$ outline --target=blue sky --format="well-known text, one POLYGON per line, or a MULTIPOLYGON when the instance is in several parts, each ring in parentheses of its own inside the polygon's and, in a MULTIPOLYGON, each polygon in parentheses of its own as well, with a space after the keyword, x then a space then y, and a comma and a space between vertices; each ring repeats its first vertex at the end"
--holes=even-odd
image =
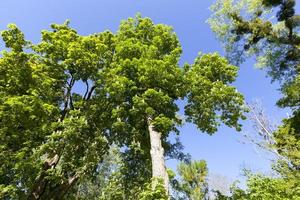
MULTIPOLYGON (((223 53, 220 43, 216 40, 207 23, 205 22, 210 15, 209 6, 215 1, 209 0, 117 0, 46 0, 28 0, 24 1, 16 0, 3 0, 1 3, 0 14, 0 30, 5 29, 8 23, 14 23, 18 25, 25 34, 27 39, 37 43, 40 39, 40 31, 44 29, 48 29, 51 23, 62 23, 67 19, 71 20, 71 26, 77 30, 80 34, 85 35, 106 30, 116 31, 121 20, 134 16, 139 12, 142 16, 149 17, 156 23, 164 23, 172 26, 177 34, 182 45, 183 53, 181 61, 191 63, 200 51, 205 53, 217 51, 223 53)), ((191 154, 194 159, 206 159, 211 173, 224 175, 232 179, 240 178, 241 169, 245 166, 258 170, 265 171, 270 170, 270 164, 267 159, 260 157, 250 145, 240 144, 241 134, 231 129, 222 126, 216 134, 212 136, 201 133, 191 124, 187 124, 181 128, 181 138, 185 147, 185 151, 191 154)), ((265 73, 254 68, 254 63, 250 60, 241 66, 238 79, 234 84, 245 96, 248 101, 256 98, 260 98, 265 106, 269 114, 278 119, 286 115, 286 111, 276 108, 275 103, 279 96, 278 85, 270 83, 269 79, 265 77, 265 73)), ((176 163, 173 161, 167 161, 170 167, 175 168, 176 163)), ((244 132, 251 129, 248 123, 245 123, 244 132)))

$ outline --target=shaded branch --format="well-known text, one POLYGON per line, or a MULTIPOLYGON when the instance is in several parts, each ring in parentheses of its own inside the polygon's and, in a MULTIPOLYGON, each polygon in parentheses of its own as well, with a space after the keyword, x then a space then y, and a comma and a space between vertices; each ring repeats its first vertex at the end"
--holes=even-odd
POLYGON ((93 87, 92 85, 92 87, 88 94, 86 98, 86 100, 89 100, 91 97, 93 93, 96 88, 95 84, 93 87))
POLYGON ((88 94, 89 90, 89 85, 88 81, 85 81, 86 87, 86 91, 83 98, 85 100, 88 94))
POLYGON ((28 196, 27 200, 35 199, 33 200, 38 200, 45 192, 48 181, 46 179, 47 174, 47 170, 55 168, 59 161, 60 156, 59 158, 58 154, 54 154, 56 155, 51 159, 44 162, 43 170, 42 170, 41 174, 37 180, 36 180, 32 190, 28 196))
POLYGON ((72 74, 71 77, 70 83, 67 82, 67 90, 64 100, 64 104, 62 113, 60 121, 63 121, 64 118, 67 113, 69 105, 69 103, 72 110, 74 108, 73 103, 72 97, 71 95, 72 87, 73 87, 75 83, 75 79, 72 74))

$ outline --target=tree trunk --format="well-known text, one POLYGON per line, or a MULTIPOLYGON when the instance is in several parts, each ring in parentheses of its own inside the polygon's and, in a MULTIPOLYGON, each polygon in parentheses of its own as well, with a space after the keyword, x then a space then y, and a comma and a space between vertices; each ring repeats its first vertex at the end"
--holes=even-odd
POLYGON ((45 194, 44 195, 41 199, 62 200, 64 197, 75 183, 78 180, 79 176, 75 175, 71 177, 70 176, 68 180, 59 184, 54 187, 49 189, 49 191, 45 194))
MULTIPOLYGON (((164 155, 164 150, 162 146, 161 137, 161 133, 155 131, 154 127, 152 123, 152 120, 149 116, 148 121, 148 128, 150 137, 150 141, 151 149, 150 151, 152 164, 152 177, 162 179, 164 182, 164 186, 167 194, 169 194, 169 179, 166 168, 165 164, 164 155)), ((153 181, 153 188, 155 188, 157 184, 157 181, 153 181)))
POLYGON ((48 181, 46 178, 46 171, 50 169, 54 169, 59 161, 59 157, 60 158, 58 154, 54 154, 56 155, 51 159, 47 161, 45 161, 41 174, 37 180, 36 180, 32 190, 29 194, 27 199, 30 200, 38 200, 43 194, 44 193, 47 186, 48 181))

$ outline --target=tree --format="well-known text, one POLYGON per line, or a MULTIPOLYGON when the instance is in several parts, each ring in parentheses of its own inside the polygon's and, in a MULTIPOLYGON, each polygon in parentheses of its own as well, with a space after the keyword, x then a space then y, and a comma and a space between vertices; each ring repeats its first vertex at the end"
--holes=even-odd
POLYGON ((295 6, 296 2, 293 0, 269 0, 241 1, 219 0, 211 9, 215 12, 209 22, 212 28, 216 33, 218 37, 225 45, 229 58, 241 61, 244 59, 244 55, 255 55, 257 59, 257 65, 267 70, 269 75, 273 81, 279 80, 281 84, 281 90, 283 97, 277 103, 278 106, 291 108, 293 112, 292 116, 283 120, 283 123, 276 129, 271 131, 263 118, 256 119, 257 124, 260 124, 258 130, 261 135, 268 139, 263 139, 269 144, 267 148, 278 154, 280 159, 274 167, 275 172, 279 174, 281 178, 272 178, 264 176, 255 176, 249 180, 249 189, 246 193, 249 200, 252 195, 262 198, 271 199, 275 198, 282 199, 287 197, 289 199, 297 199, 299 196, 299 151, 299 135, 300 131, 299 126, 299 84, 300 48, 299 50, 300 38, 299 30, 300 22, 300 17, 295 12, 295 6), (263 188, 263 185, 269 183, 270 188, 263 188), (275 21, 269 17, 276 13, 275 21), (293 188, 288 190, 286 186, 293 188), (267 196, 261 196, 264 192, 267 196), (285 186, 281 186, 283 182, 285 186))
POLYGON ((177 100, 186 98, 185 112, 188 121, 196 124, 199 129, 210 134, 214 133, 221 122, 240 131, 239 119, 243 117, 243 96, 231 85, 237 74, 237 67, 230 65, 227 60, 216 54, 199 55, 192 66, 187 65, 183 68, 178 65, 181 52, 179 41, 171 27, 161 24, 154 24, 150 19, 138 16, 122 22, 117 33, 113 35, 110 31, 84 36, 80 35, 66 23, 52 25, 50 31, 42 31, 42 38, 39 44, 34 45, 24 39, 24 34, 14 25, 10 25, 8 30, 2 31, 2 37, 7 48, 0 59, 0 96, 1 150, 0 159, 1 163, 0 178, 1 198, 30 199, 62 199, 72 190, 77 181, 87 176, 92 176, 113 143, 124 149, 128 173, 123 173, 132 180, 138 176, 144 179, 135 179, 145 184, 152 180, 153 192, 144 198, 157 197, 156 188, 161 192, 161 180, 167 196, 169 180, 164 161, 166 155, 177 157, 183 156, 176 150, 178 146, 169 142, 167 138, 170 132, 178 132, 176 127, 182 123, 177 114, 178 109, 177 100), (75 92, 76 85, 86 86, 83 92, 75 92), (135 166, 141 166, 142 170, 134 171, 135 166), (150 166, 152 170, 152 174, 147 171, 150 166))
POLYGON ((300 51, 299 47, 300 43, 300 35, 299 31, 300 21, 300 16, 295 13, 295 8, 296 2, 293 0, 257 0, 249 1, 241 0, 237 1, 229 0, 219 0, 216 4, 212 6, 213 15, 208 21, 219 39, 224 43, 227 56, 232 62, 237 61, 243 61, 245 57, 255 55, 257 59, 257 65, 267 70, 268 74, 274 81, 279 80, 281 84, 281 91, 284 97, 278 101, 277 105, 281 107, 289 107, 295 110, 299 109, 299 77, 300 51), (272 16, 277 8, 276 20, 270 20, 272 16))
MULTIPOLYGON (((299 149, 297 143, 300 141, 295 139, 293 133, 290 133, 291 127, 295 127, 298 125, 287 126, 286 122, 282 125, 276 128, 271 122, 270 118, 265 113, 259 102, 248 104, 249 111, 249 116, 248 118, 252 120, 254 125, 254 134, 245 134, 246 138, 253 144, 258 147, 264 153, 273 153, 273 171, 272 175, 267 175, 246 171, 247 185, 247 189, 242 189, 233 184, 230 196, 227 196, 217 191, 216 195, 218 200, 225 199, 267 199, 299 199, 300 184, 299 180, 300 174, 297 168, 299 159, 299 149)), ((288 121, 291 119, 284 119, 288 121)), ((293 120, 296 118, 290 118, 293 120)))
POLYGON ((175 174, 172 175, 172 180, 171 182, 174 189, 178 194, 176 195, 174 199, 182 199, 199 200, 206 199, 206 198, 208 194, 208 185, 207 181, 208 169, 205 161, 203 160, 199 160, 201 161, 193 161, 189 163, 180 163, 177 168, 178 173, 180 177, 179 181, 175 178, 175 174))
POLYGON ((178 66, 181 50, 179 42, 171 27, 160 24, 156 25, 148 18, 138 16, 122 22, 116 37, 115 53, 111 67, 104 78, 106 92, 112 102, 118 102, 112 114, 116 122, 112 125, 120 130, 126 130, 123 134, 130 133, 126 137, 128 144, 135 143, 146 152, 150 149, 150 154, 153 178, 162 178, 167 192, 169 183, 164 160, 164 148, 168 134, 172 131, 177 132, 176 126, 182 123, 177 115, 178 107, 176 100, 187 97, 187 103, 185 109, 188 121, 196 124, 200 130, 213 134, 221 122, 231 127, 240 128, 238 121, 243 115, 243 98, 233 86, 227 85, 233 82, 237 74, 237 68, 231 65, 223 58, 217 54, 199 55, 192 66, 186 65, 184 69, 178 66))
POLYGON ((217 200, 253 200, 257 199, 270 200, 299 200, 299 190, 293 187, 294 185, 290 181, 286 182, 286 180, 279 177, 269 177, 264 175, 258 174, 251 174, 251 173, 246 176, 248 177, 247 182, 247 189, 245 190, 240 188, 235 185, 232 186, 231 190, 232 196, 228 197, 219 193, 216 197, 217 200))
POLYGON ((240 0, 236 1, 232 0, 219 0, 212 7, 213 14, 209 21, 212 29, 220 40, 225 44, 225 48, 228 53, 228 58, 232 61, 243 61, 245 57, 255 55, 257 56, 258 66, 267 68, 269 74, 273 80, 283 79, 292 80, 297 74, 297 69, 300 60, 299 51, 300 38, 299 34, 300 16, 295 14, 295 0, 251 0, 253 1, 240 0), (270 20, 278 9, 275 20, 270 20))
POLYGON ((299 31, 300 21, 300 16, 295 13, 295 8, 296 2, 293 0, 259 0, 247 1, 241 0, 237 1, 229 0, 219 0, 216 4, 212 6, 213 15, 209 20, 212 29, 220 40, 225 44, 225 49, 228 57, 231 61, 235 60, 242 61, 245 56, 250 56, 255 55, 257 59, 257 65, 267 70, 273 81, 279 80, 281 84, 281 91, 284 97, 278 101, 277 105, 281 107, 290 107, 295 111, 294 115, 298 115, 299 103, 299 77, 300 51, 299 47, 300 43, 300 35, 299 31), (276 9, 278 10, 276 14, 276 20, 268 20, 274 13, 276 9))
POLYGON ((106 152, 110 143, 109 136, 104 134, 109 131, 110 109, 109 102, 105 101, 101 88, 98 83, 99 77, 98 73, 104 68, 111 55, 111 48, 113 35, 108 32, 87 36, 80 36, 66 24, 60 25, 52 25, 52 31, 43 31, 41 44, 32 45, 24 39, 23 33, 14 25, 9 25, 9 29, 1 33, 6 46, 11 51, 4 51, 0 61, 0 69, 1 73, 0 86, 1 103, 0 108, 1 137, 0 170, 0 197, 6 199, 61 199, 81 176, 90 174, 106 152), (74 84, 82 80, 87 86, 84 96, 73 91, 74 84), (90 88, 89 84, 94 84, 90 88))

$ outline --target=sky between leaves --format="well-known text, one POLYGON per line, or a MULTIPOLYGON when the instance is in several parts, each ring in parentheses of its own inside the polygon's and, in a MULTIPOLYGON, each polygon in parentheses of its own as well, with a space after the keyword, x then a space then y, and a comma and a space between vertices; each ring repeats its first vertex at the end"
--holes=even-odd
MULTIPOLYGON (((220 43, 215 38, 206 21, 210 15, 209 6, 215 1, 211 0, 94 0, 28 0, 24 1, 16 0, 2 0, 0 8, 0 30, 6 29, 6 25, 10 23, 14 23, 18 25, 25 34, 27 40, 37 43, 40 39, 40 31, 44 29, 49 29, 50 23, 62 23, 68 18, 71 22, 71 26, 77 30, 79 34, 85 35, 97 32, 101 32, 108 29, 114 32, 118 29, 120 21, 129 17, 132 17, 139 13, 144 17, 149 17, 156 23, 163 23, 172 26, 177 34, 181 43, 183 50, 183 54, 181 60, 181 65, 185 62, 192 63, 199 51, 205 53, 217 51, 224 54, 220 43)), ((240 179, 243 167, 266 172, 270 169, 270 162, 266 158, 254 151, 253 147, 248 144, 243 144, 239 141, 242 140, 241 134, 232 129, 222 126, 215 135, 209 136, 198 131, 195 126, 186 123, 181 129, 181 139, 185 148, 185 152, 190 153, 193 159, 206 159, 210 173, 223 175, 232 180, 236 179, 240 179)), ((276 121, 280 122, 280 118, 285 117, 288 111, 278 109, 274 104, 279 97, 278 84, 270 84, 270 79, 266 78, 264 72, 259 70, 255 69, 253 60, 249 60, 241 66, 238 79, 234 84, 240 92, 244 94, 248 102, 257 98, 261 99, 269 115, 276 121)), ((176 169, 177 161, 167 161, 169 167, 176 169)), ((251 125, 245 121, 243 131, 251 131, 251 125)), ((300 3, 297 6, 298 13, 300 9, 300 3)), ((0 49, 4 48, 2 41, 0 49)), ((80 84, 76 90, 81 90, 80 84)))

